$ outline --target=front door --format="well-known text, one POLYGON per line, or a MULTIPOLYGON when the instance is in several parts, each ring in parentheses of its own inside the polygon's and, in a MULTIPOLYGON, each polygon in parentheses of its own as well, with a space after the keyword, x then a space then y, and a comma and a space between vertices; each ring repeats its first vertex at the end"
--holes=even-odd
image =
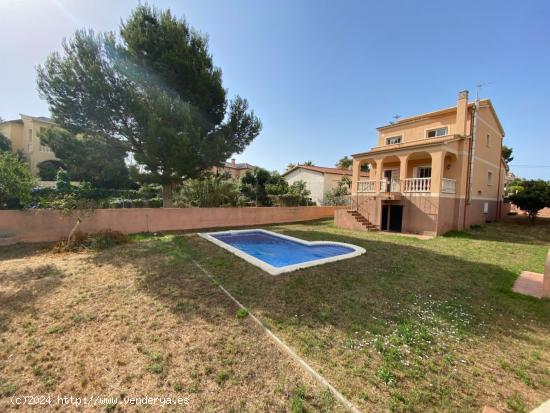
POLYGON ((394 192, 392 186, 392 182, 397 182, 399 174, 399 170, 395 169, 387 169, 389 170, 384 170, 384 184, 382 190, 382 192, 394 192))
POLYGON ((389 205, 382 205, 382 210, 381 225, 381 229, 382 231, 386 231, 389 229, 388 224, 389 224, 388 220, 389 216, 389 205))
POLYGON ((390 207, 389 228, 390 231, 401 232, 402 230, 403 205, 391 205, 390 207))
POLYGON ((402 232, 403 205, 388 205, 382 205, 381 230, 383 231, 387 231, 402 232))

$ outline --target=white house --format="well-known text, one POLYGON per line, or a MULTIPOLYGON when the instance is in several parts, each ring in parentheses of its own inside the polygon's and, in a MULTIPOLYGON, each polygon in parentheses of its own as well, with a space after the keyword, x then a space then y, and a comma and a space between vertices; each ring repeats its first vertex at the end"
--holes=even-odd
MULTIPOLYGON (((311 192, 311 200, 321 206, 322 205, 327 193, 337 187, 340 180, 344 177, 349 177, 350 181, 352 177, 352 170, 325 167, 301 165, 298 165, 281 174, 290 186, 297 181, 304 181, 308 190, 311 192)), ((361 172, 361 176, 367 178, 369 174, 361 172)))

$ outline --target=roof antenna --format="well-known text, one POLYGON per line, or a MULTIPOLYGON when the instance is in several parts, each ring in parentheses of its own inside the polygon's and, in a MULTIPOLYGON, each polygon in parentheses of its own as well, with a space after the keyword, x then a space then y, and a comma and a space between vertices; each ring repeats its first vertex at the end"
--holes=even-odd
POLYGON ((397 114, 392 117, 396 120, 394 121, 390 121, 390 124, 396 124, 394 123, 398 122, 399 118, 403 117, 402 116, 397 114))
POLYGON ((495 83, 495 81, 489 81, 491 82, 480 83, 476 85, 476 101, 479 101, 480 97, 480 92, 482 87, 487 85, 495 83))

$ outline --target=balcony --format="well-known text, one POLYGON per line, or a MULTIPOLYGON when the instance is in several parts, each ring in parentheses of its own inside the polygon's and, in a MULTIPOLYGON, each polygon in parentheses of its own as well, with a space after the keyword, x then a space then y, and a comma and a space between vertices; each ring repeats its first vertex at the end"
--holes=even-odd
MULTIPOLYGON (((362 180, 358 181, 358 193, 368 193, 372 194, 377 193, 430 193, 432 186, 432 178, 408 178, 402 181, 398 180, 392 180, 384 179, 379 181, 375 180, 362 180)), ((447 178, 442 178, 441 192, 453 194, 456 193, 456 180, 447 178)))

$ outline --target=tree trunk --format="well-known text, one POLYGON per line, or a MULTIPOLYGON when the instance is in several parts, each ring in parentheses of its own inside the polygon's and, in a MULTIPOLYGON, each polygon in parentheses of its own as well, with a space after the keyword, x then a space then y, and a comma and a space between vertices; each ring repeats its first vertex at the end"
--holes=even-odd
POLYGON ((163 207, 164 208, 172 208, 173 206, 173 190, 174 184, 172 183, 168 183, 170 184, 164 184, 162 187, 163 207))
POLYGON ((74 226, 70 232, 67 239, 67 245, 66 243, 67 248, 71 248, 69 247, 71 246, 73 237, 82 221, 83 220, 79 217, 77 217, 77 220, 74 226))

